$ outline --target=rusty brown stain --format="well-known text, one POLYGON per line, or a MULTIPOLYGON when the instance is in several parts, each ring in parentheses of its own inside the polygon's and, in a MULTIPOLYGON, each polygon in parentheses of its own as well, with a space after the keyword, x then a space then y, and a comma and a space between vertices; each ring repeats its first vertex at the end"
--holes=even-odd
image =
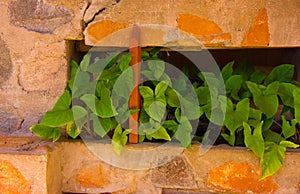
POLYGON ((278 185, 273 181, 272 177, 268 177, 262 180, 259 180, 261 176, 261 171, 259 166, 253 166, 247 163, 238 162, 234 162, 230 161, 221 166, 214 169, 209 172, 209 176, 206 183, 207 187, 215 190, 220 192, 241 193, 251 192, 252 193, 274 193, 278 189, 278 185))
POLYGON ((0 193, 11 194, 29 194, 31 193, 30 189, 30 185, 29 181, 24 178, 24 177, 17 168, 16 168, 9 162, 4 160, 0 160, 0 193))
POLYGON ((121 23, 109 20, 104 20, 96 22, 95 22, 91 24, 87 27, 87 33, 88 35, 92 40, 95 43, 101 40, 108 35, 119 30, 126 28, 130 25, 122 23, 121 23))
POLYGON ((220 27, 214 22, 207 19, 202 18, 198 16, 190 14, 182 14, 177 17, 178 28, 182 30, 203 41, 204 45, 210 45, 208 46, 219 45, 224 45, 224 42, 231 40, 231 36, 230 33, 224 33, 220 27))
POLYGON ((88 188, 102 188, 110 184, 109 176, 106 172, 101 164, 97 164, 99 165, 88 166, 84 166, 80 169, 76 175, 75 180, 78 183, 83 187, 88 188))
POLYGON ((265 8, 263 8, 259 13, 256 18, 254 22, 246 34, 242 43, 242 46, 268 46, 270 41, 270 35, 269 31, 268 20, 267 9, 265 8))

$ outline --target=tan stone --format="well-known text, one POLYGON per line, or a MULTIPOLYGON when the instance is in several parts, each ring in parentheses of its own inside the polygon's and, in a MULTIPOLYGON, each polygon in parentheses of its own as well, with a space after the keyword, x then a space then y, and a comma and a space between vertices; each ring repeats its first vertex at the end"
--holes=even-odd
POLYGON ((278 185, 273 181, 271 177, 268 177, 260 181, 261 174, 261 170, 259 166, 252 166, 247 163, 235 162, 230 161, 221 166, 214 169, 209 172, 209 176, 206 183, 208 187, 217 191, 221 192, 244 193, 248 192, 255 193, 274 193, 278 189, 278 185))
POLYGON ((23 194, 30 193, 30 185, 29 181, 25 179, 23 175, 9 162, 4 160, 0 160, 0 193, 11 194, 23 194))
POLYGON ((185 161, 184 157, 177 156, 176 158, 175 158, 170 162, 166 164, 156 168, 150 170, 149 174, 152 184, 156 186, 156 187, 165 188, 185 188, 189 189, 193 188, 197 188, 197 186, 196 181, 194 177, 194 173, 190 165, 185 161))
POLYGON ((51 193, 55 194, 61 193, 61 188, 60 184, 61 180, 60 171, 61 169, 59 161, 60 152, 56 144, 43 141, 39 138, 35 137, 26 137, 1 136, 0 139, 1 142, 0 147, 0 159, 1 157, 0 166, 0 193, 21 193, 44 194, 51 193), (10 189, 10 191, 5 192, 5 190, 10 189))
POLYGON ((86 188, 102 188, 106 186, 110 183, 110 178, 109 173, 108 175, 105 169, 104 169, 102 165, 98 164, 94 166, 86 165, 88 166, 83 166, 76 175, 75 180, 78 183, 82 186, 86 188))
MULTIPOLYGON (((265 46, 275 47, 289 45, 299 45, 299 25, 296 25, 300 17, 299 8, 300 6, 298 1, 288 1, 288 2, 268 0, 262 1, 258 0, 250 1, 243 0, 233 1, 220 0, 222 1, 196 0, 178 1, 170 0, 166 1, 162 4, 158 4, 153 0, 148 1, 128 0, 123 0, 114 6, 109 7, 95 17, 94 22, 105 20, 110 20, 121 23, 145 25, 163 25, 177 28, 177 24, 176 19, 183 14, 193 15, 203 19, 203 21, 210 21, 215 23, 224 32, 207 38, 206 41, 213 42, 206 46, 223 48, 226 47, 241 47, 244 38, 257 16, 260 10, 265 8, 268 13, 268 19, 270 39, 269 46, 265 44, 261 46, 265 46), (284 20, 279 18, 285 18, 284 20)), ((214 25, 208 23, 201 29, 207 29, 214 25)), ((195 24, 194 27, 196 28, 199 26, 195 24)), ((256 43, 251 46, 256 46, 256 43)))
POLYGON ((178 28, 184 31, 189 33, 202 41, 205 46, 222 45, 224 45, 224 41, 228 41, 232 38, 231 37, 229 33, 223 33, 222 29, 214 22, 191 14, 182 14, 178 16, 177 20, 178 24, 178 28))
POLYGON ((96 44, 104 38, 109 35, 115 32, 124 28, 128 27, 128 24, 124 23, 115 22, 110 20, 101 20, 103 21, 96 22, 89 25, 86 30, 87 30, 88 38, 94 43, 92 44, 96 44))
POLYGON ((257 46, 264 47, 269 46, 270 39, 269 26, 268 20, 267 9, 265 8, 263 8, 259 13, 254 22, 248 31, 242 43, 242 46, 252 46, 250 47, 257 46))

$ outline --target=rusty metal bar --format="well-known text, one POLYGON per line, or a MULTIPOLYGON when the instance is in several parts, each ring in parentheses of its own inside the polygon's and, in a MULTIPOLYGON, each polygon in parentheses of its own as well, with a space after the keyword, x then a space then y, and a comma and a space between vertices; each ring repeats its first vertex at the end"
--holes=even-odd
MULTIPOLYGON (((131 93, 129 103, 129 108, 132 109, 140 110, 141 102, 140 104, 141 98, 139 92, 138 87, 140 80, 140 67, 139 63, 141 62, 141 48, 139 42, 140 44, 140 30, 139 26, 135 25, 134 24, 132 31, 132 35, 130 41, 130 45, 129 51, 133 56, 131 60, 130 65, 132 66, 134 75, 134 83, 135 87, 131 93)), ((129 135, 129 143, 138 143, 138 136, 139 138, 138 131, 139 111, 130 116, 129 119, 129 127, 132 131, 129 135)))

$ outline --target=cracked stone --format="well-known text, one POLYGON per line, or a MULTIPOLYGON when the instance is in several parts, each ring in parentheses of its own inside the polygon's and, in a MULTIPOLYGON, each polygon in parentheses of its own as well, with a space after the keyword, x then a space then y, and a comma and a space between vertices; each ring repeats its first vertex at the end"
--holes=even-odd
POLYGON ((19 27, 23 27, 30 31, 33 31, 41 33, 50 33, 54 32, 57 28, 61 27, 61 25, 69 23, 73 19, 74 15, 72 11, 63 6, 55 6, 45 2, 38 0, 13 0, 9 6, 9 10, 10 24, 19 27))
POLYGON ((0 75, 0 88, 2 84, 2 83, 9 79, 11 75, 12 67, 12 63, 9 49, 8 48, 4 41, 3 41, 0 36, 0 70, 1 68, 0 75))

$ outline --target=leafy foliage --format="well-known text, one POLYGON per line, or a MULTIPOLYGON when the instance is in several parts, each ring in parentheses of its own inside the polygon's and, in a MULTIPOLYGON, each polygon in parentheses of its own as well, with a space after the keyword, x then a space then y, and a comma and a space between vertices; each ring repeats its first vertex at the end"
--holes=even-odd
MULTIPOLYGON (((291 141, 299 129, 300 119, 300 89, 299 84, 292 80, 294 73, 293 65, 285 64, 275 67, 267 76, 265 72, 256 70, 248 61, 234 68, 234 62, 230 62, 223 67, 219 75, 212 72, 200 72, 192 82, 192 88, 188 88, 189 78, 183 73, 176 77, 167 76, 165 62, 159 59, 160 48, 155 48, 150 51, 142 51, 142 59, 147 62, 147 66, 141 72, 142 77, 149 81, 138 87, 142 98, 142 105, 140 110, 129 110, 128 105, 130 94, 134 87, 133 72, 129 65, 132 56, 129 54, 116 52, 107 57, 96 60, 89 54, 85 55, 79 66, 74 60, 70 64, 70 76, 67 87, 52 109, 46 112, 40 123, 35 125, 30 128, 36 135, 56 141, 60 138, 63 130, 70 137, 75 138, 84 131, 94 137, 104 137, 111 131, 112 145, 116 153, 120 154, 127 141, 130 130, 122 128, 123 124, 127 122, 130 114, 139 112, 139 142, 156 140, 171 141, 173 137, 185 147, 190 147, 193 136, 193 122, 198 120, 202 123, 209 122, 222 127, 221 136, 232 146, 242 145, 253 151, 260 160, 262 171, 262 178, 272 175, 282 166, 285 156, 286 148, 295 148, 299 146, 291 141), (193 101, 193 91, 196 96, 196 102, 193 101), (276 130, 272 130, 274 126, 278 126, 276 130)), ((208 134, 197 131, 203 136, 196 139, 210 138, 208 134)))

